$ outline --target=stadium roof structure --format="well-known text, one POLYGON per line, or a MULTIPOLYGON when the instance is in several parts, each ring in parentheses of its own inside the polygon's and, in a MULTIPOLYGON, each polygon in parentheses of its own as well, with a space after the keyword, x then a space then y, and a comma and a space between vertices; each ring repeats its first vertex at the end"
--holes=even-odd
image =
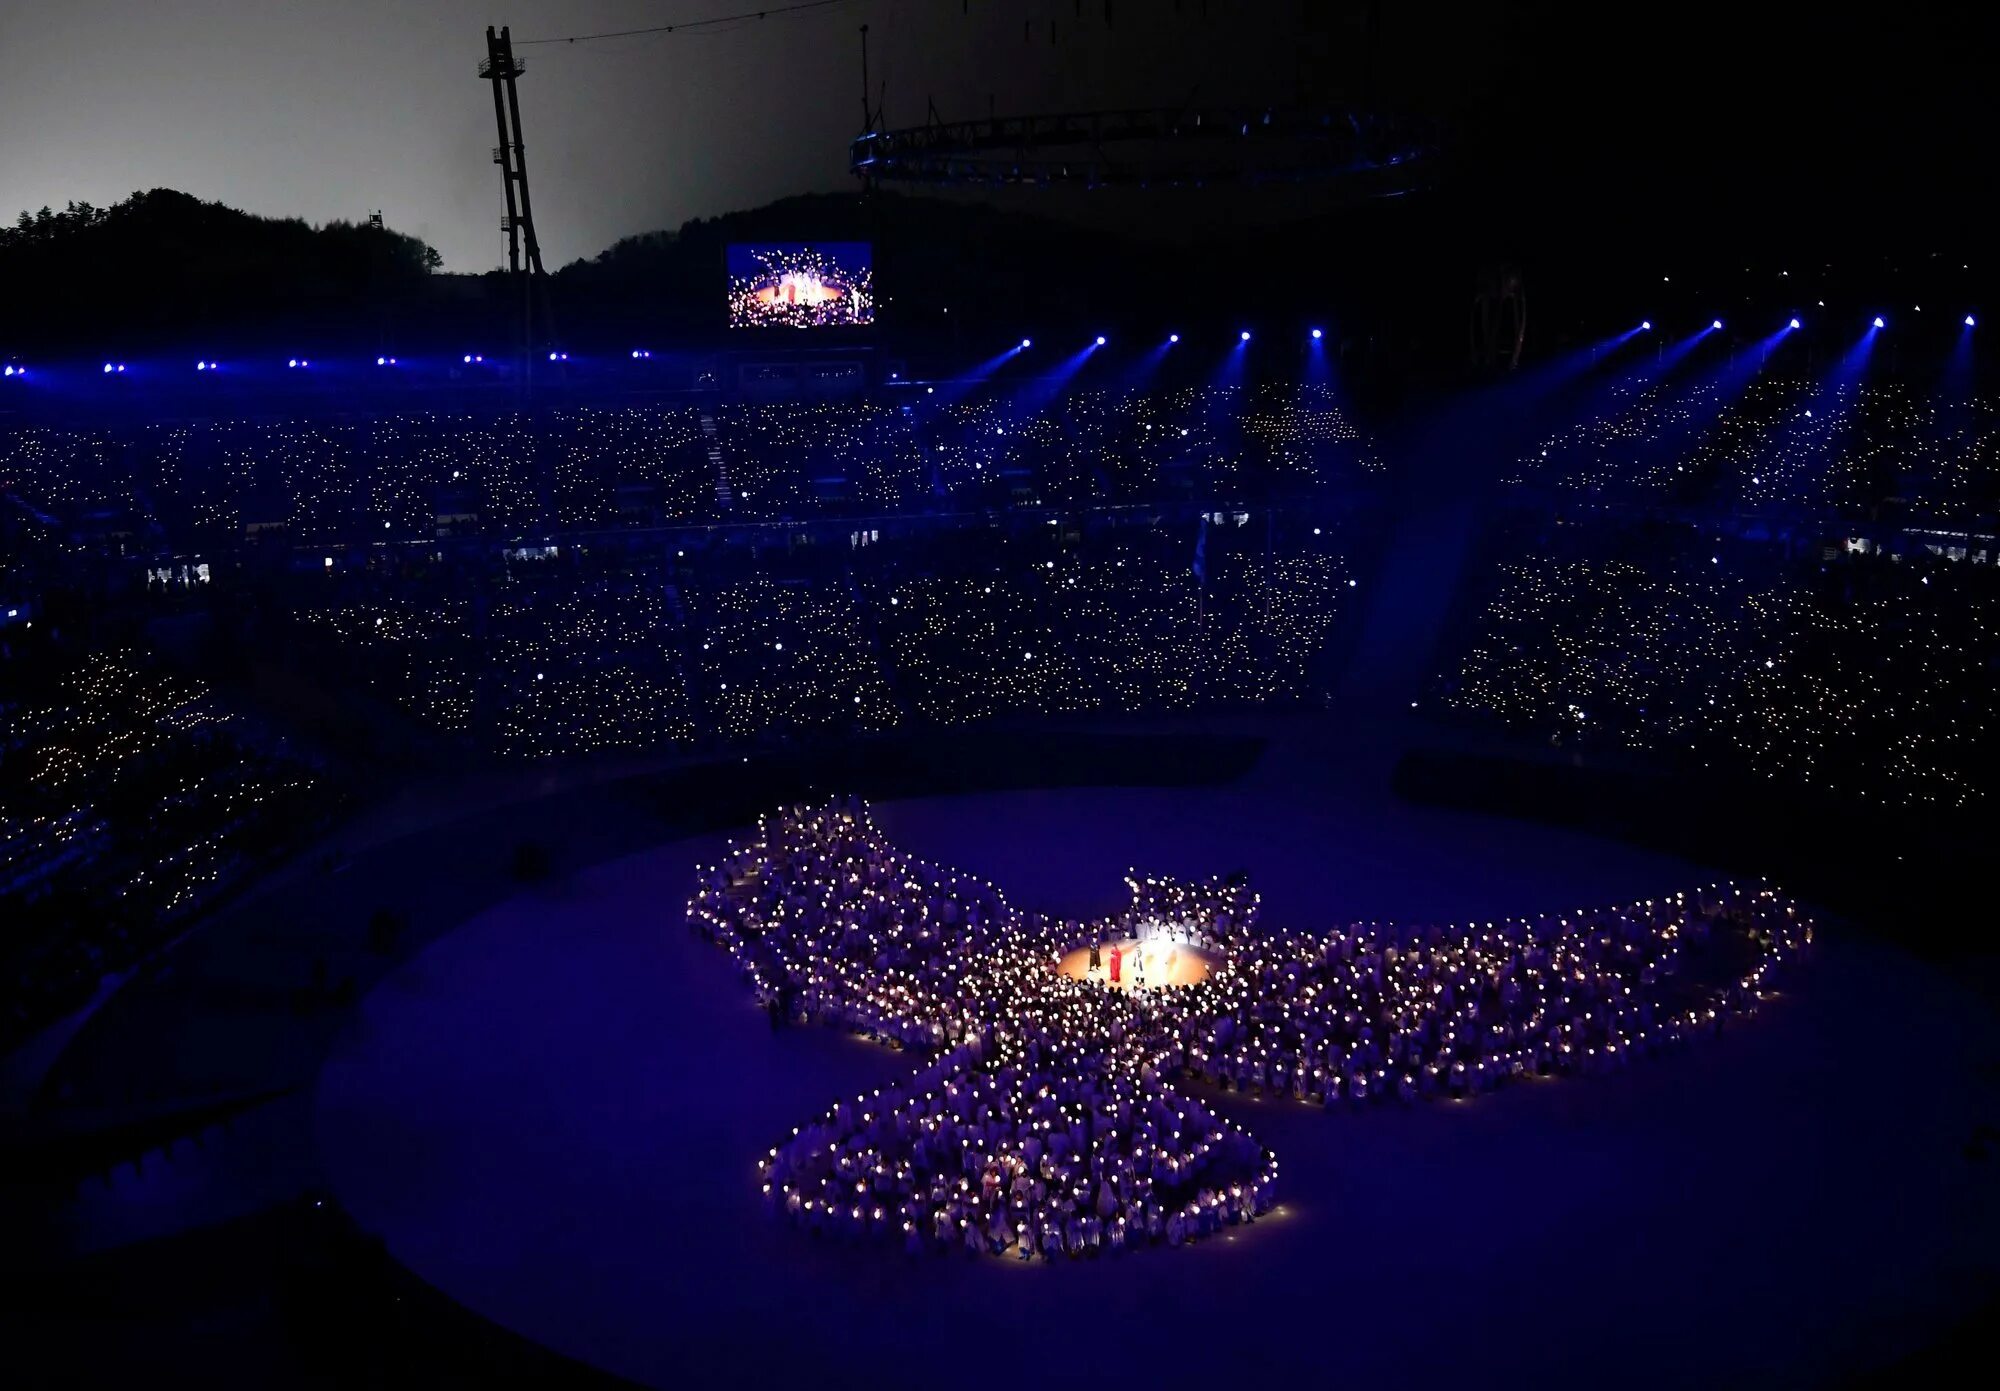
POLYGON ((1432 120, 1338 108, 1190 107, 1084 111, 952 121, 934 119, 921 126, 866 131, 850 143, 850 172, 867 179, 931 184, 1114 187, 1197 187, 1209 184, 1255 184, 1324 181, 1344 183, 1356 197, 1394 196, 1428 185, 1441 152, 1438 128, 1432 120))

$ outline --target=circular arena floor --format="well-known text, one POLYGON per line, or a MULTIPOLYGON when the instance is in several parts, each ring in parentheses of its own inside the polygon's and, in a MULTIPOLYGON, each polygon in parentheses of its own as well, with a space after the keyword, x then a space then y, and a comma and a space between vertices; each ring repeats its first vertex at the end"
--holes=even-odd
MULTIPOLYGON (((434 944, 371 993, 320 1075, 317 1142, 341 1201, 402 1263, 472 1309, 559 1352, 648 1385, 1021 1387, 1038 1383, 1556 1385, 1818 1384, 1902 1356, 1965 1316, 1990 1292, 1973 1275, 2000 1232, 2000 1190, 1964 1145, 1992 1109, 1994 1018, 1946 978, 1883 946, 1828 933, 1797 989, 1711 1043, 1612 1077, 1528 1084, 1476 1101, 1327 1112, 1286 1101, 1217 1100, 1281 1155, 1281 1212, 1219 1241, 1054 1266, 823 1243, 768 1216, 755 1189, 753 1158, 829 1102, 904 1074, 913 1060, 825 1030, 772 1031, 718 952, 689 935, 680 917, 693 868, 717 843, 698 839, 623 858, 499 905, 434 944)), ((1400 804, 1385 796, 1266 776, 1218 790, 1090 790, 923 799, 876 808, 887 832, 918 853, 991 876, 1018 904, 1083 915, 1119 906, 1128 867, 1192 876, 1249 869, 1271 921, 1299 924, 1526 912, 1641 896, 1710 879, 1697 867, 1571 833, 1400 804)))

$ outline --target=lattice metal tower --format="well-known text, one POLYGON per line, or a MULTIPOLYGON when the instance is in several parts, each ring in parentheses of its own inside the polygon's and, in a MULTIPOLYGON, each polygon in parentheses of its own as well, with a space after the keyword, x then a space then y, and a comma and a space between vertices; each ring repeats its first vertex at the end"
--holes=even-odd
POLYGON ((487 57, 479 64, 479 77, 491 84, 499 144, 493 149, 493 161, 501 167, 507 212, 503 227, 508 237, 509 271, 522 287, 520 357, 524 374, 531 372, 536 346, 535 321, 537 301, 541 302, 545 330, 549 327, 543 278, 545 273, 532 213, 532 202, 525 162, 516 82, 526 65, 513 54, 509 27, 486 29, 487 57), (525 277, 522 272, 521 253, 524 240, 529 264, 525 277))

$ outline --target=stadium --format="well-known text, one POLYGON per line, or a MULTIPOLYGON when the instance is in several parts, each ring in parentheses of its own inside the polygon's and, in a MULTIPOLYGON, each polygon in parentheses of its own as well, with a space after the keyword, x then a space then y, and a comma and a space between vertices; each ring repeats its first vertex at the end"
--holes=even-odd
MULTIPOLYGON (((21 214, 0 244, 0 670, 0 1201, 20 1384, 851 1386, 1136 1378, 1146 1383, 1892 1386, 1957 1378, 1994 1312, 1997 972, 1985 925, 2000 738, 2000 397, 1980 318, 1994 291, 1955 163, 1989 127, 1958 21, 1926 12, 1810 39, 1821 72, 1874 77, 1868 101, 1748 94, 1793 29, 1619 19, 1639 85, 1713 58, 1714 110, 1612 109, 1626 79, 1578 75, 1599 39, 1562 6, 1416 20, 1383 6, 795 3, 756 12, 718 1, 533 15, 385 21, 365 109, 322 113, 333 183, 431 162, 455 190, 476 128, 476 211, 342 220, 273 175, 21 214), (1845 160, 1894 153, 1881 209, 1846 206, 1845 160)), ((283 7, 229 17, 248 71, 357 40, 283 7)), ((159 48, 142 18, 45 41, 128 73, 159 48)), ((294 107, 251 83, 270 128, 215 137, 244 167, 295 154, 294 107)), ((0 176, 36 199, 53 175, 27 158, 0 176)), ((187 131, 129 135, 168 168, 187 131)))

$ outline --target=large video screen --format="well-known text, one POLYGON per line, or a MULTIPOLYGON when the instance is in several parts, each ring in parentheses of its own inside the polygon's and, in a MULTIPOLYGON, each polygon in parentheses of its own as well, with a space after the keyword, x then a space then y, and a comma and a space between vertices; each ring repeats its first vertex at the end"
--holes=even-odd
POLYGON ((811 328, 872 325, 874 306, 871 272, 871 245, 864 242, 730 244, 727 253, 730 328, 811 328))

